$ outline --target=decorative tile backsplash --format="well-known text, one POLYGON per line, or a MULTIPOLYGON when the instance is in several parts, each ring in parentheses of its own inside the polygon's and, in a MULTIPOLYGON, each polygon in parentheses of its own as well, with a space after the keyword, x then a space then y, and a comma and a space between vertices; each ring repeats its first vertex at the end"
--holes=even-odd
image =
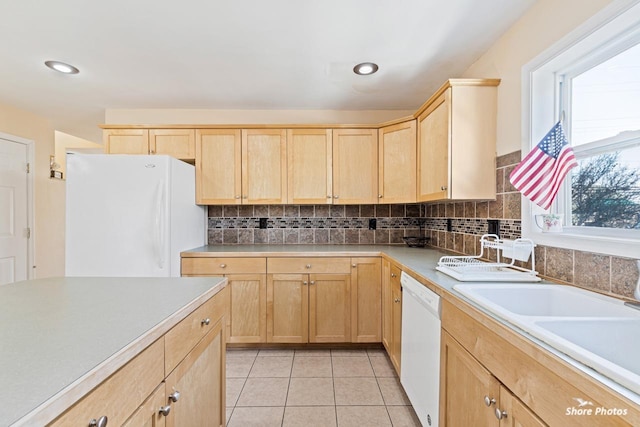
POLYGON ((255 244, 259 243, 282 244, 403 244, 403 236, 418 236, 420 232, 420 222, 424 223, 424 206, 417 204, 399 204, 395 205, 286 205, 226 206, 209 206, 208 233, 208 244, 255 244), (260 218, 266 219, 267 229, 259 229, 260 218), (372 218, 376 220, 376 230, 370 229, 369 223, 372 218))

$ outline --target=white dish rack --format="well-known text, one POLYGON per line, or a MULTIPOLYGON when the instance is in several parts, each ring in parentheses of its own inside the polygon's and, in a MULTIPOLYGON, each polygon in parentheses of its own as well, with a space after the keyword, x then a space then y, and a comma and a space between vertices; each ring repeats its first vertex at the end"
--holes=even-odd
POLYGON ((494 234, 486 234, 481 237, 481 250, 478 256, 443 256, 439 261, 436 269, 461 281, 485 281, 536 282, 541 280, 535 270, 535 254, 534 250, 535 244, 531 239, 525 239, 505 240, 494 234), (496 249, 496 262, 490 262, 482 261, 481 258, 486 257, 485 250, 496 249), (514 265, 516 261, 527 262, 531 257, 531 269, 514 265), (510 262, 505 262, 505 259, 510 259, 510 262))

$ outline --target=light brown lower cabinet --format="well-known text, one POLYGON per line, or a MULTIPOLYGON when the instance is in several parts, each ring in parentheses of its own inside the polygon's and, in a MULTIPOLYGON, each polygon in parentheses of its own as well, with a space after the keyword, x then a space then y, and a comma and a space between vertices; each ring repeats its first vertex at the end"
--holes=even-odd
POLYGON ((226 421, 225 406, 225 344, 224 328, 228 289, 224 288, 182 320, 164 335, 143 350, 108 378, 79 400, 47 426, 54 427, 101 425, 135 427, 188 427, 224 426, 226 421))
POLYGON ((326 343, 349 342, 351 337, 350 314, 350 294, 351 276, 347 274, 289 274, 279 273, 267 275, 267 342, 274 343, 326 343))
POLYGON ((453 427, 461 426, 530 427, 540 427, 547 426, 540 419, 505 387, 449 334, 443 331, 442 335, 441 358, 441 425, 453 427))
POLYGON ((381 279, 381 259, 378 257, 359 257, 357 258, 351 258, 352 267, 351 280, 351 323, 352 327, 351 336, 351 342, 360 343, 377 343, 381 342, 382 316, 381 279))
POLYGON ((171 403, 171 409, 166 418, 166 427, 195 426, 224 426, 226 422, 225 403, 225 351, 223 322, 219 321, 173 371, 166 377, 166 392, 169 397, 173 396, 176 402, 171 403))
POLYGON ((400 375, 401 341, 402 291, 401 290, 400 277, 401 271, 399 267, 387 260, 384 260, 382 266, 382 303, 383 307, 382 312, 383 317, 382 342, 385 347, 397 374, 400 375))

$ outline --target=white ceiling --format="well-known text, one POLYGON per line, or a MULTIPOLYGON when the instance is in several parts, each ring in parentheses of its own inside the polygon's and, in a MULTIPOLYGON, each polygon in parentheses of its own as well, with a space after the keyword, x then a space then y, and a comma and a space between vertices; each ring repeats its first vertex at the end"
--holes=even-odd
POLYGON ((470 65, 533 4, 535 0, 111 0, 100 1, 81 0, 0 0, 0 103, 7 104, 50 118, 58 130, 88 139, 100 140, 97 124, 104 122, 105 109, 136 108, 397 110, 416 109, 449 77, 458 77, 470 65), (57 60, 69 63, 81 69, 79 75, 62 75, 44 67, 44 60, 57 60), (354 64, 372 60, 380 65, 379 73, 371 76, 357 76, 352 71, 354 64))

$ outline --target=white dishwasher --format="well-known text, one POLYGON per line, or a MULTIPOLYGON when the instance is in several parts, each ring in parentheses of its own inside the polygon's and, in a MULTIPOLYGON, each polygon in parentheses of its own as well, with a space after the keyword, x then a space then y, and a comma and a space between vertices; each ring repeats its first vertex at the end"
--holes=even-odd
POLYGON ((423 285, 402 271, 401 278, 401 284, 403 289, 402 304, 401 366, 400 380, 415 411, 423 426, 438 426, 439 420, 440 339, 441 335, 441 312, 440 297, 423 285))

